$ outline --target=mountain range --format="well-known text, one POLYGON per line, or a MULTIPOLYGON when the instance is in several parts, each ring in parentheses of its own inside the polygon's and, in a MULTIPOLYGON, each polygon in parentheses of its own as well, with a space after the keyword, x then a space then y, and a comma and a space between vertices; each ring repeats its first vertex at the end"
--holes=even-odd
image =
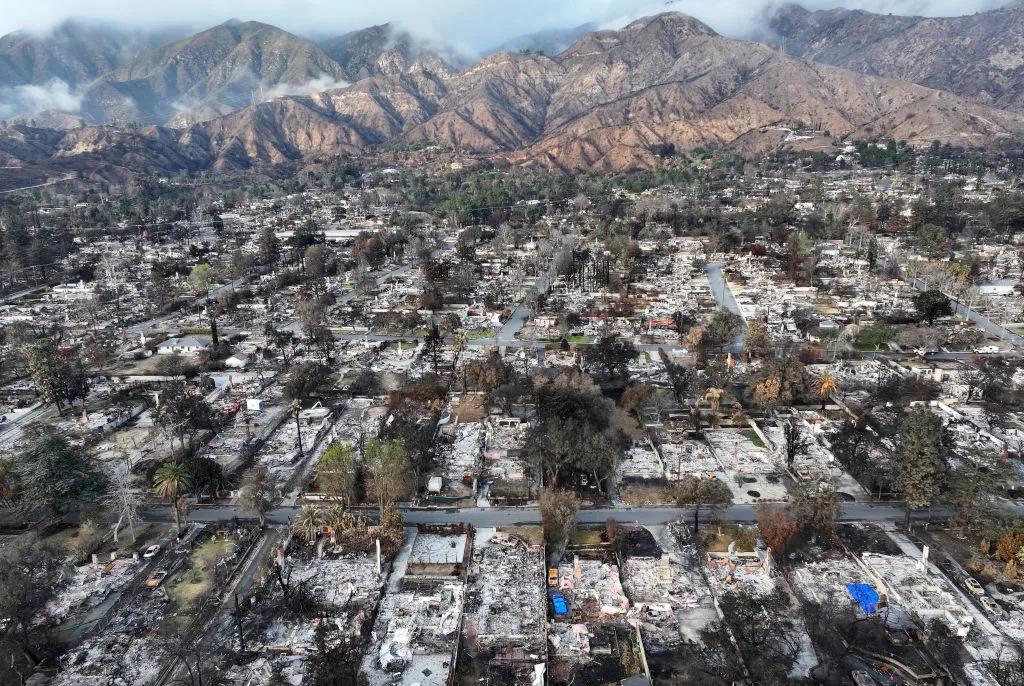
POLYGON ((976 103, 1024 112, 1024 6, 1015 4, 1001 9, 953 18, 904 17, 841 9, 811 12, 797 5, 785 7, 771 18, 770 27, 779 43, 791 54, 862 73, 899 79, 958 94, 976 103))
MULTIPOLYGON (((0 128, 0 163, 112 176, 134 173, 245 169, 343 154, 365 154, 386 146, 431 146, 558 170, 650 168, 658 163, 658 152, 722 145, 744 153, 764 152, 785 144, 815 146, 835 138, 899 138, 922 144, 937 139, 964 146, 1001 145, 1020 140, 1024 130, 1024 113, 1014 104, 1018 78, 1011 68, 1019 54, 1021 8, 951 20, 924 20, 853 12, 813 13, 790 6, 776 14, 771 25, 787 52, 762 43, 725 38, 691 17, 672 12, 635 21, 619 31, 588 31, 560 53, 548 54, 526 46, 555 45, 591 27, 524 38, 522 52, 498 52, 473 63, 418 40, 395 27, 383 25, 314 43, 266 24, 231 22, 129 57, 109 50, 109 69, 82 90, 81 114, 96 121, 134 120, 145 126, 86 126, 51 112, 44 121, 76 127, 60 132, 23 122, 0 128), (885 53, 884 25, 892 32, 913 33, 922 55, 913 71, 900 69, 885 53), (925 45, 947 40, 959 32, 970 42, 972 57, 938 83, 950 53, 925 58, 925 45), (971 90, 970 68, 1002 86, 971 90), (981 37, 952 26, 969 20, 981 37)), ((82 75, 99 59, 74 61, 82 75)))

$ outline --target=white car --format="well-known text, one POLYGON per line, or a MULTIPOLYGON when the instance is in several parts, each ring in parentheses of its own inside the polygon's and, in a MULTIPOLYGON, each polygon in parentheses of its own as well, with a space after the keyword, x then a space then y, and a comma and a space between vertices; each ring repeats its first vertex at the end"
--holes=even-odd
POLYGON ((144 559, 149 559, 155 557, 160 552, 161 548, 159 545, 152 545, 146 549, 143 555, 144 559))
POLYGON ((985 594, 985 590, 974 578, 970 577, 966 577, 964 580, 964 585, 968 590, 976 595, 981 596, 985 594))
POLYGON ((1000 350, 998 346, 990 345, 986 346, 979 347, 974 350, 975 354, 997 354, 1000 350))
POLYGON ((981 596, 978 600, 987 613, 993 616, 999 616, 1002 612, 1001 608, 992 600, 987 596, 981 596))

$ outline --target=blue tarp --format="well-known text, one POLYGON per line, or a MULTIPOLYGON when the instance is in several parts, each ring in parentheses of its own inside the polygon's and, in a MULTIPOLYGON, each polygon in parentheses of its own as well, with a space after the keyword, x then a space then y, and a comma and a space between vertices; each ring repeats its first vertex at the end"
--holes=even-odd
POLYGON ((555 614, 560 616, 567 614, 567 605, 564 596, 560 595, 553 595, 552 600, 555 614))
POLYGON ((864 584, 847 584, 846 587, 851 596, 859 603, 862 610, 865 614, 872 614, 876 612, 879 599, 879 595, 870 585, 864 584))

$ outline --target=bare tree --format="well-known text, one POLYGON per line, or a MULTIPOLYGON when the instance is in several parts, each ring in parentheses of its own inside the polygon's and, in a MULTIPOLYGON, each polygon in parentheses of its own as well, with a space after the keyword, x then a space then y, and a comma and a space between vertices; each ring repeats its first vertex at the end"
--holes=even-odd
POLYGON ((128 465, 121 465, 116 468, 111 476, 106 494, 103 503, 118 514, 118 518, 114 528, 114 542, 117 543, 119 531, 123 523, 127 523, 132 537, 132 543, 136 542, 134 523, 141 520, 138 514, 138 509, 143 503, 142 494, 134 487, 132 474, 128 465))
POLYGON ((784 443, 783 448, 786 460, 786 465, 787 469, 792 469, 796 457, 803 453, 808 446, 808 442, 795 421, 790 420, 783 423, 782 427, 784 443))

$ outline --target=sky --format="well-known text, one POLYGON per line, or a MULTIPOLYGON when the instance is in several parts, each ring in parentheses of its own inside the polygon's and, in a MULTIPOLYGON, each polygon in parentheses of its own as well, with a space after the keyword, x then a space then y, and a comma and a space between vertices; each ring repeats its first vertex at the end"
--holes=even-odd
MULTIPOLYGON (((0 15, 0 35, 20 28, 41 32, 71 17, 141 27, 186 26, 199 30, 232 19, 263 21, 302 35, 341 33, 393 20, 416 35, 456 47, 468 54, 479 53, 521 34, 552 28, 567 28, 595 21, 603 28, 619 28, 634 19, 664 11, 679 11, 691 14, 724 35, 742 38, 754 35, 763 24, 763 11, 785 0, 563 0, 376 0, 367 3, 361 0, 176 0, 172 2, 141 2, 137 0, 35 0, 28 2, 7 1, 0 15)), ((842 6, 886 13, 943 16, 968 14, 1010 4, 1008 0, 805 0, 802 4, 812 10, 842 6)))

